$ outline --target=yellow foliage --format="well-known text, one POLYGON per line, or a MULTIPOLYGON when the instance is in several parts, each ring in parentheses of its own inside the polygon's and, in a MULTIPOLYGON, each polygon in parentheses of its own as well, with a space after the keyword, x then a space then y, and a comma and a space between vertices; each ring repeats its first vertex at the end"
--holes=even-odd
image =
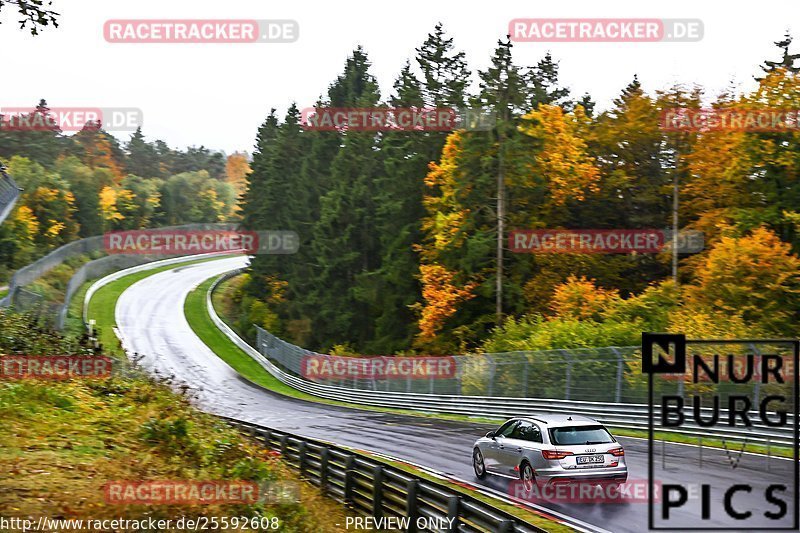
POLYGON ((218 195, 216 190, 210 188, 201 192, 200 196, 208 200, 211 206, 213 211, 217 213, 217 221, 221 221, 225 220, 226 216, 225 209, 225 202, 218 200, 218 195))
POLYGON ((425 195, 423 201, 429 215, 422 220, 422 230, 432 238, 432 247, 419 248, 423 256, 432 260, 438 252, 448 247, 460 244, 459 233, 464 221, 469 213, 469 209, 464 208, 458 200, 457 189, 458 158, 461 152, 461 135, 456 132, 449 135, 442 152, 440 163, 433 162, 429 164, 429 171, 424 180, 425 185, 431 188, 437 187, 437 193, 430 195, 425 195))
POLYGON ((621 299, 616 289, 607 290, 597 286, 594 281, 581 276, 570 275, 566 281, 556 286, 550 306, 556 317, 568 319, 598 319, 603 311, 621 299))
POLYGON ((113 187, 107 186, 100 191, 99 202, 102 219, 109 222, 114 222, 124 220, 124 216, 117 210, 117 201, 118 193, 113 187))
POLYGON ((600 173, 588 151, 586 143, 579 134, 579 130, 585 129, 585 115, 581 107, 575 114, 565 114, 561 106, 541 105, 537 109, 521 117, 526 121, 520 128, 523 133, 541 140, 543 144, 536 156, 536 162, 547 181, 552 200, 555 205, 562 205, 571 199, 581 201, 585 199, 587 192, 597 192, 600 173))
POLYGON ((50 237, 57 237, 66 226, 63 222, 58 221, 50 219, 48 222, 48 226, 44 234, 45 236, 50 237))
POLYGON ((34 237, 38 233, 40 225, 31 208, 25 205, 19 205, 12 218, 12 224, 20 230, 16 233, 16 238, 21 241, 33 242, 34 237))
POLYGON ((800 306, 800 259, 792 254, 790 244, 781 241, 776 234, 761 226, 747 236, 739 238, 723 236, 696 267, 694 283, 684 287, 688 305, 708 309, 729 316, 738 315, 750 323, 757 323, 776 333, 792 333, 786 322, 800 306))

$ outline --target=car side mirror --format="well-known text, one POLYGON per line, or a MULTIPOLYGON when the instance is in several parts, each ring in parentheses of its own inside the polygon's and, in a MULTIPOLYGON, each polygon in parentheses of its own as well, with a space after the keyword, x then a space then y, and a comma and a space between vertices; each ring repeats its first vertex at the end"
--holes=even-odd
POLYGON ((493 431, 488 431, 485 436, 488 438, 494 439, 495 437, 495 432, 493 431))

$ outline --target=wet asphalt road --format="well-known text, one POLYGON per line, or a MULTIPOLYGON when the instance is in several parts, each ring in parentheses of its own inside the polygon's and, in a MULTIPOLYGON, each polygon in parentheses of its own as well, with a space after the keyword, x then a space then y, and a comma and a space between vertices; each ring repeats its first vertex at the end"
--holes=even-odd
MULTIPOLYGON (((470 462, 472 442, 491 428, 483 424, 434 420, 331 406, 289 398, 260 389, 243 380, 226 364, 214 355, 191 330, 183 314, 183 305, 187 294, 202 281, 244 265, 246 258, 231 258, 181 267, 145 278, 124 292, 117 303, 116 321, 127 349, 144 355, 141 364, 150 371, 191 385, 195 392, 199 406, 208 411, 359 449, 382 453, 431 468, 466 481, 477 483, 470 462)), ((711 519, 700 521, 700 490, 693 491, 684 507, 675 511, 669 523, 670 527, 726 527, 732 530, 757 530, 756 526, 792 526, 794 506, 792 462, 773 458, 768 464, 763 456, 744 455, 735 469, 730 462, 738 454, 704 448, 701 458, 697 447, 667 444, 663 470, 659 445, 656 450, 654 477, 664 483, 676 482, 711 485, 711 519), (748 483, 753 486, 752 494, 738 493, 732 500, 736 509, 753 511, 753 516, 746 522, 734 522, 723 513, 722 491, 735 483, 748 483), (783 520, 771 521, 763 517, 763 512, 778 509, 764 499, 765 486, 776 483, 788 485, 788 492, 775 494, 788 503, 788 514, 783 520)), ((548 508, 583 521, 597 528, 618 532, 640 532, 647 529, 648 507, 645 499, 636 502, 594 503, 574 503, 538 502, 548 508)), ((625 448, 630 480, 647 480, 647 441, 620 437, 625 448)), ((491 477, 483 484, 506 493, 511 492, 508 479, 491 477)))

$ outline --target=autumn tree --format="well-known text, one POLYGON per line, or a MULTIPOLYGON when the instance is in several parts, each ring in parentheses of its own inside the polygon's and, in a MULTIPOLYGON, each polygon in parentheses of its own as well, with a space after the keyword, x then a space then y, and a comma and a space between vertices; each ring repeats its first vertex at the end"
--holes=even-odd
POLYGON ((93 169, 83 163, 75 156, 60 158, 55 167, 55 172, 69 184, 69 188, 75 197, 75 218, 79 228, 79 235, 83 238, 102 234, 104 225, 100 205, 100 192, 103 188, 112 186, 116 178, 108 168, 97 168, 93 169))
POLYGON ((243 193, 246 187, 246 179, 251 170, 247 153, 241 152, 235 152, 227 157, 225 171, 226 181, 232 185, 238 197, 243 193))
POLYGON ((117 140, 112 136, 104 131, 100 122, 89 121, 73 138, 78 148, 78 156, 84 164, 93 169, 104 168, 109 170, 117 183, 122 179, 124 173, 122 163, 123 152, 117 140))
POLYGON ((703 309, 726 316, 740 316, 745 322, 761 324, 766 330, 778 335, 793 335, 800 313, 800 258, 792 254, 788 243, 782 242, 774 232, 760 226, 744 237, 722 237, 703 259, 694 272, 695 282, 686 287, 686 296, 689 303, 703 309))
POLYGON ((550 306, 555 316, 562 318, 570 318, 582 320, 589 319, 599 319, 604 311, 615 304, 619 299, 619 293, 614 289, 604 289, 596 285, 595 281, 582 277, 571 275, 565 282, 556 286, 550 306))

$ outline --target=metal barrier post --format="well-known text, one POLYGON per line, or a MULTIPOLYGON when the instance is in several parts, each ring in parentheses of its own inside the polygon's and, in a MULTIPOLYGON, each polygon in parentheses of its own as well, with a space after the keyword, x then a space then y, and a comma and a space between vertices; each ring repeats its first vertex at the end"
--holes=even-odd
POLYGON ((299 454, 299 468, 301 477, 305 476, 306 457, 307 449, 307 445, 305 441, 301 441, 298 446, 299 454))
POLYGON ((459 529, 460 496, 451 496, 447 498, 447 517, 450 524, 448 531, 451 533, 458 533, 459 529))
POLYGON ((323 447, 320 453, 320 488, 324 495, 327 493, 328 478, 329 472, 329 450, 327 447, 323 447))
POLYGON ((572 361, 570 354, 565 350, 560 350, 560 352, 567 362, 565 381, 565 400, 570 400, 571 385, 571 381, 572 361))
POLYGON ((288 436, 286 435, 281 435, 279 439, 280 443, 280 451, 283 458, 288 461, 288 457, 287 453, 288 449, 288 436))
POLYGON ((383 514, 382 504, 383 496, 383 472, 384 470, 382 466, 378 465, 373 468, 373 480, 372 503, 372 516, 376 518, 379 521, 383 514))
POLYGON ((523 364, 523 393, 522 397, 528 397, 528 390, 529 368, 530 364, 526 356, 526 360, 523 364))
POLYGON ((623 358, 615 346, 610 348, 617 357, 618 361, 617 368, 616 384, 615 395, 615 402, 620 404, 621 400, 621 392, 623 377, 623 368, 624 362, 623 358))
POLYGON ((346 504, 352 505, 353 501, 352 492, 353 492, 354 476, 353 467, 355 459, 353 455, 348 455, 345 460, 345 468, 344 491, 344 499, 346 504))
POLYGON ((418 497, 419 483, 418 479, 411 479, 407 481, 406 489, 407 493, 406 500, 406 513, 410 520, 409 523, 408 533, 416 533, 417 529, 416 522, 419 515, 417 497, 418 497))
POLYGON ((494 383, 495 379, 496 365, 492 357, 488 355, 484 356, 488 359, 489 363, 489 379, 487 391, 487 396, 494 396, 494 383))
POLYGON ((767 439, 767 444, 766 442, 767 448, 767 463, 766 467, 768 473, 771 471, 771 444, 770 439, 767 439))

